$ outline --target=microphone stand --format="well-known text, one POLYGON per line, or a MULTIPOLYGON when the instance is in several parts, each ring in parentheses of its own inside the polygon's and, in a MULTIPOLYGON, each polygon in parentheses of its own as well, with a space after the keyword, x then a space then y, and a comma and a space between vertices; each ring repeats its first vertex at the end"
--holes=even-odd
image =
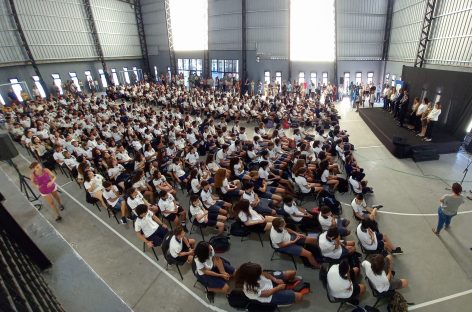
MULTIPOLYGON (((22 174, 21 173, 18 168, 16 164, 10 159, 5 161, 7 163, 12 167, 14 168, 18 175, 20 187, 20 191, 24 193, 27 199, 31 202, 38 201, 40 198, 37 194, 36 195, 27 181, 27 180, 31 180, 30 179, 22 174)), ((39 211, 42 207, 42 203, 39 203, 34 205, 39 211)))

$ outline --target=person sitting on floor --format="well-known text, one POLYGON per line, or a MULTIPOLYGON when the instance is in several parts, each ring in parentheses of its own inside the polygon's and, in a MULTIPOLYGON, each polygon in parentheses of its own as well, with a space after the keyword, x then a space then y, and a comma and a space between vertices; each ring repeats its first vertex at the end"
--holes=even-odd
POLYGON ((365 270, 366 276, 377 291, 380 293, 386 292, 390 290, 395 290, 408 287, 408 283, 407 279, 400 279, 395 277, 395 273, 393 270, 393 257, 390 255, 385 256, 381 254, 375 254, 370 257, 362 262, 362 266, 365 270))
POLYGON ((272 228, 270 232, 270 237, 273 248, 277 251, 292 255, 306 258, 310 264, 312 268, 318 269, 320 266, 311 252, 303 247, 307 244, 314 245, 318 244, 316 238, 311 237, 307 237, 292 230, 286 227, 285 221, 281 218, 277 217, 272 222, 272 228))
POLYGON ((262 303, 270 303, 276 305, 290 305, 294 303, 302 301, 304 294, 286 289, 286 283, 294 278, 297 272, 293 270, 285 271, 264 272, 259 264, 248 262, 243 264, 236 270, 235 275, 236 286, 243 289, 244 294, 251 300, 256 300, 262 303))

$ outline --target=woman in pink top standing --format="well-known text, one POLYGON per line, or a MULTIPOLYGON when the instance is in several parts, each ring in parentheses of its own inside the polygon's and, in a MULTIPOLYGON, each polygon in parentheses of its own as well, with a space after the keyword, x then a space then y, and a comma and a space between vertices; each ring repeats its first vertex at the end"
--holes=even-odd
POLYGON ((30 166, 31 171, 32 170, 30 178, 33 183, 38 189, 42 196, 44 197, 51 207, 56 215, 56 221, 60 221, 62 218, 58 208, 53 199, 59 204, 60 210, 64 210, 64 207, 58 194, 57 190, 57 186, 55 182, 56 177, 48 168, 43 168, 41 164, 37 162, 33 162, 30 166))

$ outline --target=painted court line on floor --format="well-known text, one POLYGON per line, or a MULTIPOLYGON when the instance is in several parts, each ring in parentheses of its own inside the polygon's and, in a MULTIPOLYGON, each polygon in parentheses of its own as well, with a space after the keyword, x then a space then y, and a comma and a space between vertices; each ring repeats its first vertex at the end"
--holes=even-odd
POLYGON ((68 182, 64 183, 66 184, 60 185, 60 187, 64 187, 65 186, 74 181, 70 181, 68 182))
MULTIPOLYGON (((61 187, 59 185, 59 189, 63 192, 62 193, 68 196, 77 204, 81 207, 92 216, 99 222, 101 223, 142 256, 148 260, 152 264, 176 283, 183 289, 203 305, 209 309, 213 311, 220 312, 227 312, 224 310, 208 303, 198 295, 171 274, 146 254, 139 248, 134 245, 112 227, 100 218, 94 213, 61 187)), ((19 155, 29 164, 29 160, 21 154, 19 155)))
POLYGON ((426 302, 419 304, 411 306, 407 309, 410 311, 423 308, 424 307, 428 306, 442 302, 456 298, 470 294, 472 294, 472 289, 465 291, 454 294, 440 298, 426 302))

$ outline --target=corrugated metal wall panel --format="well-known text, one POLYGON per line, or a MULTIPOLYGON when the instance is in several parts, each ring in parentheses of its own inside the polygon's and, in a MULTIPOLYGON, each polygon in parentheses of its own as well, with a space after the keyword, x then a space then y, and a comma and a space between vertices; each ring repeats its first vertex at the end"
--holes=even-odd
POLYGON ((435 13, 426 54, 426 64, 461 66, 472 67, 472 0, 464 0, 458 1, 446 0, 438 1, 435 13))
POLYGON ((28 59, 21 45, 21 41, 17 33, 15 24, 10 14, 9 8, 6 1, 0 1, 0 64, 5 64, 23 62, 27 61, 28 59))
POLYGON ((142 57, 140 46, 139 37, 137 30, 137 24, 134 10, 129 3, 115 0, 91 0, 91 3, 98 34, 105 58, 130 57, 142 57))
POLYGON ((396 0, 394 4, 393 12, 392 27, 388 59, 394 61, 412 62, 415 60, 424 13, 426 2, 425 0, 396 0))
POLYGON ((247 0, 247 41, 248 49, 253 49, 257 48, 257 53, 263 54, 263 58, 277 57, 288 58, 289 44, 289 12, 290 0, 284 0, 261 1, 257 0, 247 0))
POLYGON ((381 60, 382 54, 387 6, 387 1, 367 0, 337 0, 337 24, 336 28, 337 40, 337 54, 338 60, 381 60))
POLYGON ((159 51, 168 50, 168 43, 166 23, 164 0, 141 0, 143 19, 145 29, 146 39, 148 46, 148 51, 149 55, 158 55, 159 51))
POLYGON ((96 54, 85 16, 82 1, 80 0, 68 0, 64 1, 54 0, 15 0, 17 11, 25 36, 32 51, 34 58, 38 61, 45 61, 71 59, 84 59, 95 58, 96 54))
POLYGON ((241 15, 241 1, 227 0, 208 0, 209 15, 208 16, 208 27, 209 37, 208 48, 211 50, 241 50, 242 46, 241 15))

